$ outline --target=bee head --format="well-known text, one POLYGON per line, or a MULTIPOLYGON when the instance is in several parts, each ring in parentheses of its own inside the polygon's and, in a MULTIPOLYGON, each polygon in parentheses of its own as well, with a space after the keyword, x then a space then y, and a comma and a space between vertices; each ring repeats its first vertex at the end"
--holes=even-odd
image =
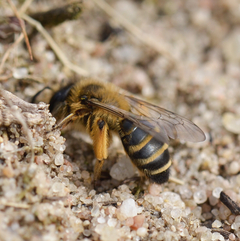
POLYGON ((51 113, 53 114, 57 112, 58 112, 59 108, 60 107, 66 104, 63 103, 65 102, 70 91, 73 85, 71 84, 70 84, 65 87, 61 89, 53 95, 50 101, 50 105, 49 108, 51 113))

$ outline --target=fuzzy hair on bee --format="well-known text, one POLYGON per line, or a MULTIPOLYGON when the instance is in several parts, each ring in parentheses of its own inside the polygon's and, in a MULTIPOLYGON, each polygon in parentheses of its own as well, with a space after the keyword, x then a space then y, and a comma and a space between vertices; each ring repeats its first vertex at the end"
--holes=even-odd
POLYGON ((135 166, 152 181, 160 184, 168 181, 171 162, 170 156, 168 150, 169 139, 179 139, 184 141, 199 142, 205 140, 205 135, 201 129, 192 122, 185 118, 165 109, 134 97, 125 93, 115 85, 89 78, 80 80, 76 83, 68 85, 57 92, 53 95, 50 101, 50 111, 60 123, 56 127, 61 128, 72 122, 78 125, 84 125, 92 140, 94 152, 97 159, 94 169, 94 182, 99 178, 103 164, 108 156, 108 148, 111 142, 112 136, 112 132, 118 133, 127 154, 135 166))

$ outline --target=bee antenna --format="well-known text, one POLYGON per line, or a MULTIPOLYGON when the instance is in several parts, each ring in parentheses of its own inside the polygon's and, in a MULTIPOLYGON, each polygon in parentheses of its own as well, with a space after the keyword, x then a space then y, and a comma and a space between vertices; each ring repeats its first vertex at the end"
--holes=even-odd
POLYGON ((32 97, 31 102, 32 103, 36 103, 36 99, 44 90, 49 89, 52 91, 54 90, 50 87, 48 86, 47 86, 45 87, 39 91, 32 97))

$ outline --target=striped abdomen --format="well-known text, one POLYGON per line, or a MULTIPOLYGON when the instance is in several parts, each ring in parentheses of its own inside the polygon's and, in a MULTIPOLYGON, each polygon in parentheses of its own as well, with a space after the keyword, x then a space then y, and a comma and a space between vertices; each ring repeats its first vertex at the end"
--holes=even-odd
POLYGON ((124 147, 126 152, 129 156, 132 161, 137 167, 141 171, 148 177, 155 182, 160 184, 168 181, 169 177, 169 169, 171 165, 171 161, 169 155, 168 149, 168 145, 157 140, 146 132, 139 128, 135 126, 131 121, 124 119, 120 124, 120 129, 119 133, 124 147))

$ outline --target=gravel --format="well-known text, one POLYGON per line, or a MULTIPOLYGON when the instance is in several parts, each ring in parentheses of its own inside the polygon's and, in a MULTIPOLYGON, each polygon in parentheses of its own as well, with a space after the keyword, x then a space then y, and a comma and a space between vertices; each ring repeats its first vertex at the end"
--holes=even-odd
MULTIPOLYGON (((31 62, 24 44, 19 44, 13 49, 0 70, 0 240, 71 240, 100 240, 105 241, 136 240, 238 240, 240 236, 240 215, 234 214, 219 200, 220 194, 223 190, 235 203, 240 203, 240 150, 239 143, 240 99, 239 36, 240 10, 238 1, 212 0, 182 1, 137 1, 111 0, 107 1, 119 14, 143 31, 142 40, 137 38, 123 27, 113 16, 109 16, 92 1, 84 1, 84 11, 77 20, 65 22, 48 30, 50 34, 70 61, 87 71, 92 77, 108 81, 147 100, 188 118, 198 125, 206 133, 207 141, 199 143, 171 141, 169 149, 172 160, 171 176, 174 180, 160 186, 137 178, 138 173, 124 153, 120 140, 116 136, 109 150, 109 158, 104 165, 100 185, 95 189, 92 184, 93 170, 95 159, 92 147, 84 133, 66 129, 61 133, 53 128, 55 120, 49 112, 47 104, 52 94, 51 90, 44 91, 37 97, 38 105, 28 103, 35 94, 48 85, 55 91, 68 82, 77 80, 81 77, 62 64, 43 36, 39 33, 32 37, 30 41, 35 61, 31 62), (147 45, 145 36, 149 37, 153 44, 147 45)), ((32 1, 27 13, 40 9, 44 10, 60 6, 60 1, 32 1)), ((7 1, 0 1, 0 16, 13 14, 7 1)), ((0 61, 12 45, 0 43, 0 61)), ((14 2, 19 10, 21 4, 14 2)))

